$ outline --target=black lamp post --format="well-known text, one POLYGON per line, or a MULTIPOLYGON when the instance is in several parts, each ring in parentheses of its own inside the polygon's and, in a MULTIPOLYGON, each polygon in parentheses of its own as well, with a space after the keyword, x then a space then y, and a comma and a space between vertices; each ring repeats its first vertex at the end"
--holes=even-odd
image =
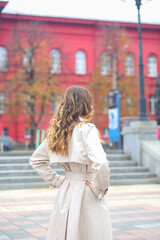
POLYGON ((143 67, 142 50, 142 44, 141 29, 141 25, 140 12, 141 0, 135 0, 138 12, 138 33, 139 49, 139 90, 140 94, 139 101, 139 119, 140 121, 144 121, 148 120, 147 118, 146 105, 146 101, 144 91, 144 78, 143 67))
POLYGON ((157 116, 156 121, 157 119, 157 124, 160 125, 160 73, 157 78, 155 92, 156 106, 156 112, 157 116))

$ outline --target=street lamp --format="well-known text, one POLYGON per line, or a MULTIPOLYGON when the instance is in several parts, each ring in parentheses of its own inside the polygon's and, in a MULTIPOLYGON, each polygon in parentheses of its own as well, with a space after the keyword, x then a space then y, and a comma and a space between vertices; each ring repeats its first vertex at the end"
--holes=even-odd
POLYGON ((142 49, 142 44, 141 27, 141 23, 140 12, 140 8, 142 1, 143 0, 135 0, 135 2, 138 12, 138 33, 139 51, 139 91, 140 95, 139 100, 139 119, 137 120, 144 121, 148 120, 147 118, 146 105, 146 101, 144 91, 144 79, 143 66, 142 49))
POLYGON ((140 121, 144 121, 147 120, 146 103, 146 101, 144 93, 144 77, 143 66, 142 49, 142 42, 141 29, 141 25, 140 12, 141 0, 135 0, 138 12, 138 33, 139 49, 139 88, 140 92, 139 103, 139 119, 140 121))
POLYGON ((156 121, 157 119, 157 124, 160 125, 160 73, 157 78, 155 92, 154 96, 155 94, 156 104, 156 110, 157 117, 156 121))

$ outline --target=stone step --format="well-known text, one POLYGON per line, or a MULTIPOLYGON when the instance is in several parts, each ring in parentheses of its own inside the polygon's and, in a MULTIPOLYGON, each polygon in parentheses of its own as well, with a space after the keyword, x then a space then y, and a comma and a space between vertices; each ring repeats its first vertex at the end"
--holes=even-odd
MULTIPOLYGON (((22 151, 12 151, 8 152, 0 153, 0 156, 10 156, 8 157, 17 156, 26 156, 30 157, 34 151, 35 150, 26 150, 22 151)), ((108 146, 104 145, 103 144, 104 151, 108 154, 122 154, 124 153, 123 150, 115 149, 108 149, 108 146)))
POLYGON ((38 175, 34 175, 36 176, 14 176, 4 177, 0 177, 0 180, 1 184, 6 183, 15 183, 24 182, 22 183, 26 182, 30 183, 31 182, 41 182, 45 181, 38 175))
MULTIPOLYGON (((132 173, 137 172, 144 173, 142 172, 147 172, 150 170, 146 167, 142 166, 131 166, 115 167, 111 167, 110 165, 110 170, 112 174, 115 173, 132 173)), ((52 168, 53 169, 59 173, 59 171, 63 171, 61 172, 65 173, 65 170, 64 170, 57 165, 53 165, 51 166, 52 168)))
MULTIPOLYGON (((19 170, 20 173, 20 169, 22 172, 25 168, 25 170, 30 170, 34 171, 30 164, 29 165, 29 161, 28 163, 20 163, 22 164, 16 163, 11 163, 1 164, 0 167, 0 171, 10 171, 10 172, 15 170, 19 170)), ((53 164, 49 166, 54 169, 60 169, 58 170, 62 169, 56 164, 53 164)))
POLYGON ((13 151, 0 153, 0 157, 4 157, 2 156, 8 157, 10 157, 17 156, 15 157, 19 156, 23 156, 21 157, 26 156, 30 157, 32 155, 33 151, 34 150, 29 150, 31 151, 13 151))
POLYGON ((21 157, 23 156, 11 157, 7 157, 9 156, 5 157, 0 157, 0 164, 7 164, 8 162, 8 164, 12 163, 10 164, 15 163, 29 163, 29 161, 30 157, 26 156, 21 157))
POLYGON ((133 172, 145 172, 149 171, 147 167, 141 166, 133 166, 127 167, 129 166, 126 166, 122 167, 110 167, 111 173, 121 173, 128 172, 126 173, 133 172))
MULTIPOLYGON (((4 157, 0 156, 0 164, 13 163, 25 163, 29 162, 30 156, 2 156, 4 157)), ((107 154, 107 159, 110 161, 118 161, 131 160, 129 155, 125 154, 107 154)))
MULTIPOLYGON (((0 177, 0 182, 3 183, 10 183, 15 182, 13 183, 20 182, 42 182, 43 180, 38 174, 36 175, 28 176, 24 175, 20 176, 21 175, 15 176, 4 176, 0 177)), ((114 179, 120 179, 118 180, 125 179, 135 179, 140 178, 142 179, 147 178, 151 178, 157 176, 153 173, 149 172, 145 172, 141 173, 117 173, 111 174, 111 180, 114 179)), ((64 175, 64 171, 58 172, 58 173, 62 175, 64 175)))
MULTIPOLYGON (((22 170, 24 169, 20 170, 22 169, 17 170, 14 169, 10 170, 3 170, 0 175, 1 176, 32 176, 37 175, 37 172, 32 169, 28 169, 22 170)), ((60 168, 54 168, 54 172, 55 170, 58 174, 62 175, 66 172, 62 169, 60 168)))
POLYGON ((25 182, 26 183, 21 182, 19 183, 5 183, 1 184, 0 189, 3 190, 18 189, 25 189, 40 188, 48 188, 49 186, 50 185, 44 182, 31 183, 25 182))
MULTIPOLYGON (((12 189, 33 188, 48 188, 49 185, 46 183, 44 181, 31 166, 29 160, 31 155, 31 151, 26 154, 19 153, 18 155, 0 155, 0 182, 3 184, 0 184, 0 189, 12 189)), ((110 185, 120 185, 141 184, 145 184, 160 183, 160 179, 156 177, 154 173, 149 172, 148 168, 141 166, 137 166, 136 162, 131 160, 129 155, 125 154, 121 151, 107 151, 106 149, 107 153, 107 157, 109 161, 109 164, 111 172, 110 185)), ((64 176, 65 171, 56 164, 51 164, 51 168, 59 174, 64 176)))
POLYGON ((9 163, 7 164, 1 164, 0 167, 0 173, 2 170, 6 170, 21 169, 32 169, 31 165, 28 163, 20 163, 22 164, 17 163, 13 164, 15 163, 9 163))
POLYGON ((150 172, 132 172, 128 173, 112 173, 110 179, 126 179, 141 178, 147 178, 156 177, 156 175, 154 173, 150 172))
MULTIPOLYGON (((30 176, 37 175, 37 172, 35 171, 31 168, 32 169, 18 169, 4 170, 1 172, 1 176, 30 176)), ((133 166, 129 167, 111 167, 110 169, 112 174, 117 173, 131 173, 138 172, 143 173, 148 171, 148 168, 144 167, 138 167, 140 166, 133 167, 135 166, 131 167, 133 166)), ((51 168, 55 170, 53 171, 55 171, 59 174, 65 174, 65 170, 64 170, 58 166, 56 164, 55 166, 51 168)))
POLYGON ((108 146, 104 145, 103 146, 104 151, 108 154, 122 154, 125 152, 121 149, 109 149, 108 146))
POLYGON ((110 183, 111 187, 113 185, 127 185, 142 184, 159 184, 160 182, 160 178, 154 177, 152 178, 139 178, 127 179, 129 178, 125 179, 112 179, 111 178, 110 183))
POLYGON ((118 161, 131 160, 130 156, 126 154, 107 154, 107 159, 110 161, 118 161))
MULTIPOLYGON (((9 163, 1 164, 0 167, 0 171, 3 170, 19 169, 32 169, 31 164, 30 166, 29 162, 27 163, 9 163)), ((122 161, 111 161, 110 163, 110 167, 114 167, 129 166, 136 166, 137 164, 136 162, 129 160, 126 160, 122 161)))
MULTIPOLYGON (((3 176, 30 176, 37 175, 37 173, 34 169, 30 168, 32 169, 15 169, 7 170, 3 170, 0 175, 3 176)), ((110 167, 111 172, 112 174, 117 173, 131 173, 138 172, 143 173, 148 171, 148 168, 141 166, 132 166, 130 167, 110 167)), ((59 174, 65 174, 65 170, 64 170, 58 166, 55 165, 55 166, 51 168, 59 174)))
POLYGON ((133 166, 137 166, 137 163, 134 161, 130 160, 127 160, 123 161, 113 161, 109 162, 110 169, 112 167, 118 167, 133 166))
MULTIPOLYGON (((48 188, 49 186, 50 185, 45 182, 44 181, 42 182, 29 182, 31 183, 25 182, 15 183, 9 184, 11 183, 5 183, 1 184, 0 188, 1 190, 14 189, 23 189, 40 188, 48 188)), ((123 185, 131 185, 136 184, 134 185, 141 184, 159 184, 160 182, 160 178, 151 178, 147 179, 143 178, 145 179, 123 179, 119 180, 113 179, 110 181, 110 186, 123 185)))

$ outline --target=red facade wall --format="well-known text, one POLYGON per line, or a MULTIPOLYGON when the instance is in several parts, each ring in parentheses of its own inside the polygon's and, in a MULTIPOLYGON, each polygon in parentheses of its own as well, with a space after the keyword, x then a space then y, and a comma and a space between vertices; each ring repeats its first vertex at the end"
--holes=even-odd
MULTIPOLYGON (((86 86, 91 79, 91 75, 94 71, 96 66, 96 59, 103 49, 97 43, 101 34, 103 34, 100 24, 107 25, 114 24, 111 22, 103 22, 91 20, 85 20, 64 18, 44 17, 30 16, 20 15, 2 14, 0 20, 0 46, 4 46, 7 47, 7 42, 12 38, 11 31, 19 21, 29 23, 32 21, 38 20, 42 22, 43 29, 52 36, 57 39, 53 44, 53 46, 48 46, 48 54, 52 48, 59 48, 63 56, 68 56, 67 60, 62 61, 62 66, 65 70, 65 72, 59 76, 65 88, 72 85, 77 85, 86 86), (77 50, 83 50, 86 54, 87 75, 75 75, 75 54, 77 50), (65 61, 69 64, 70 69, 67 69, 63 64, 65 65, 65 61)), ((160 25, 143 24, 142 27, 143 55, 144 65, 145 91, 147 102, 147 111, 149 119, 155 119, 155 115, 150 115, 149 108, 149 95, 154 94, 155 84, 155 78, 149 78, 147 71, 147 60, 149 55, 153 53, 157 56, 158 64, 158 72, 160 72, 160 25)), ((24 116, 19 117, 19 119, 14 122, 10 123, 6 121, 7 117, 6 114, 0 114, 0 134, 1 136, 4 128, 8 128, 9 135, 15 142, 24 142, 28 141, 25 137, 25 133, 26 125, 24 116)), ((131 23, 117 23, 125 28, 132 41, 129 50, 134 56, 136 74, 138 74, 138 39, 137 24, 131 23)), ((47 128, 48 126, 51 115, 49 114, 44 118, 38 128, 47 128)), ((107 116, 100 128, 101 131, 108 126, 107 116)), ((0 85, 5 84, 5 75, 0 75, 0 85)), ((124 64, 120 62, 121 67, 122 69, 124 64)))

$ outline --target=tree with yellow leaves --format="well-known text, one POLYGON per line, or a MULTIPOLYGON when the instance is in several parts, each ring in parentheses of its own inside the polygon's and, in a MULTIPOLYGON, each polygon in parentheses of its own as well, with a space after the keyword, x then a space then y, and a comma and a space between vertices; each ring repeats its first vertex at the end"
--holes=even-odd
POLYGON ((103 36, 101 36, 97 42, 97 45, 99 45, 101 50, 97 59, 95 72, 92 74, 92 78, 88 86, 89 89, 92 93, 95 101, 94 105, 95 109, 95 121, 98 126, 105 122, 106 126, 108 123, 107 118, 108 110, 108 94, 109 90, 116 88, 120 88, 121 92, 121 116, 133 116, 137 115, 138 107, 138 80, 135 71, 134 66, 134 59, 128 59, 133 62, 130 62, 130 66, 127 66, 126 57, 129 56, 130 58, 130 53, 129 51, 131 40, 124 29, 119 27, 118 25, 111 25, 103 28, 103 36))
POLYGON ((30 24, 21 23, 17 25, 13 32, 12 42, 8 43, 9 49, 9 70, 7 78, 7 82, 5 85, 5 90, 8 94, 8 116, 11 118, 17 118, 20 116, 24 115, 26 123, 30 130, 31 135, 30 142, 30 147, 33 148, 34 146, 35 133, 36 129, 40 123, 44 115, 51 113, 51 102, 54 96, 54 102, 57 96, 61 93, 62 87, 56 73, 59 72, 54 68, 59 67, 58 63, 54 63, 50 62, 49 50, 48 46, 51 45, 50 38, 51 40, 51 36, 43 31, 43 27, 39 22, 35 22, 30 24))

